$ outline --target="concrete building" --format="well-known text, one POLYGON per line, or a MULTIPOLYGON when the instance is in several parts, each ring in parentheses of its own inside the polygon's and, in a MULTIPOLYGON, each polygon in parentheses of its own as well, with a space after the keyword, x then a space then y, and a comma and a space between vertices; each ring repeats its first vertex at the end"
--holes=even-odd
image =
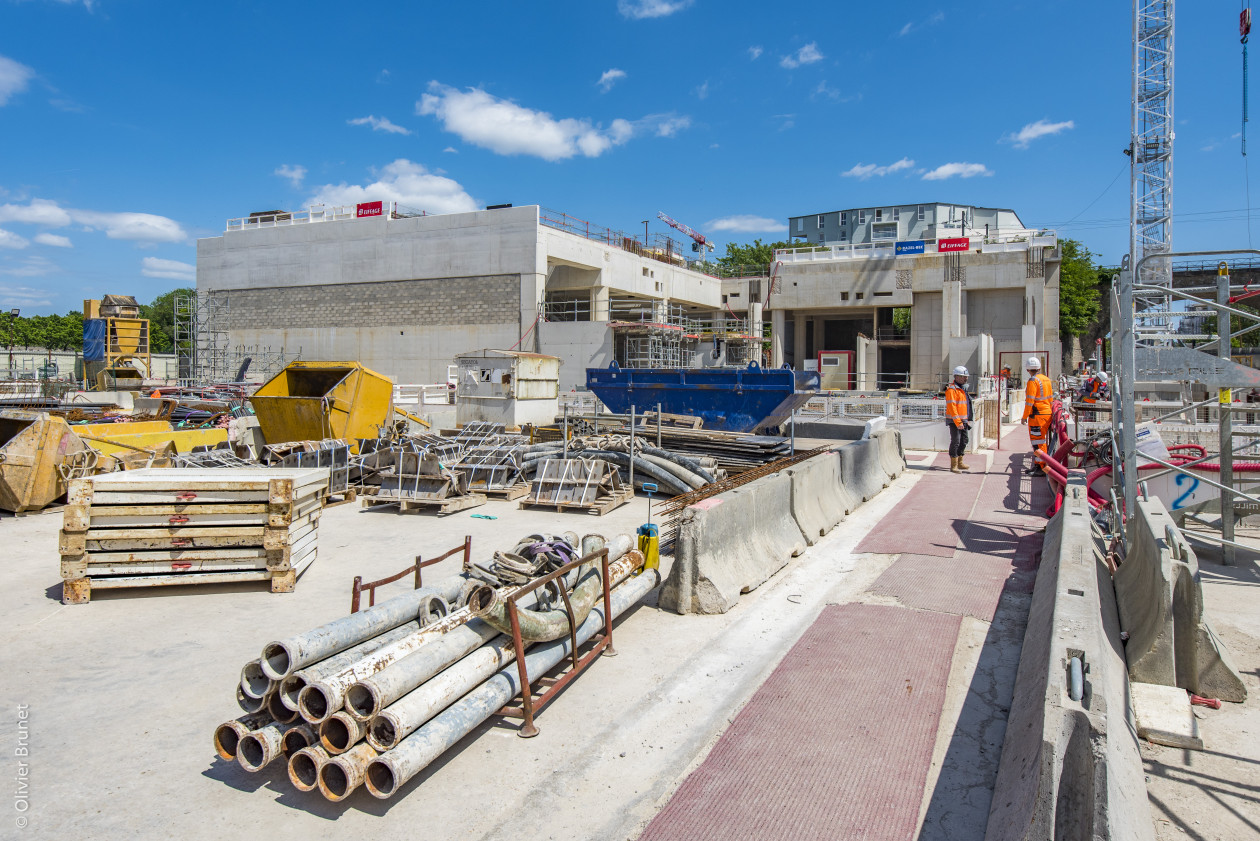
POLYGON ((789 218, 789 234, 791 238, 819 244, 855 244, 890 243, 902 240, 931 240, 950 237, 998 237, 1027 230, 1014 210, 939 203, 928 203, 842 210, 789 218))
POLYGON ((800 368, 817 366, 821 355, 840 356, 852 369, 851 385, 862 390, 903 385, 932 391, 942 386, 954 365, 967 365, 974 375, 995 375, 1004 364, 1020 370, 1019 356, 1044 354, 1052 377, 1059 374, 1061 355, 1058 327, 1060 250, 1054 232, 1026 230, 1013 210, 929 204, 848 210, 790 218, 791 234, 822 243, 813 249, 777 251, 773 285, 763 300, 772 323, 772 364, 800 368), (908 309, 909 326, 895 312, 908 309))
POLYGON ((681 244, 659 235, 647 240, 530 205, 442 215, 410 215, 378 202, 368 205, 263 214, 229 221, 223 235, 197 241, 197 287, 199 295, 225 297, 226 329, 231 344, 299 348, 306 359, 355 359, 404 383, 443 383, 454 356, 478 348, 519 349, 561 357, 560 388, 565 391, 585 382, 584 367, 607 365, 615 358, 627 365, 674 358, 682 365, 725 361, 725 351, 713 354, 713 323, 730 327, 723 315, 721 280, 686 268, 681 244))

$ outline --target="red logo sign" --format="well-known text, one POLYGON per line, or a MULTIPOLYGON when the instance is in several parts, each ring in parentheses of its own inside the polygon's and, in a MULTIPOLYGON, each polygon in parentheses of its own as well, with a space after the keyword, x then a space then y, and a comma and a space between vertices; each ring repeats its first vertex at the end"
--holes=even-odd
POLYGON ((383 201, 376 201, 374 202, 360 203, 356 205, 356 214, 357 218, 380 216, 383 214, 383 201))
POLYGON ((958 238, 940 239, 937 244, 937 248, 938 252, 944 252, 969 251, 969 238, 958 238))

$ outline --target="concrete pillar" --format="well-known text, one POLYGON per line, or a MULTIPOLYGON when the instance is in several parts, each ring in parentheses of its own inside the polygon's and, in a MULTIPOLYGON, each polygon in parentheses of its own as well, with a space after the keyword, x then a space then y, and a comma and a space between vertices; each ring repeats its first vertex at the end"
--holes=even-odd
POLYGON ((521 273, 520 278, 520 311, 519 334, 521 338, 517 349, 529 352, 538 352, 538 331, 535 323, 540 320, 540 310, 545 294, 546 275, 539 273, 521 273))
POLYGON ((879 348, 877 339, 870 339, 866 345, 866 379, 859 382, 859 389, 874 390, 878 388, 879 358, 879 348))
POLYGON ((941 357, 943 362, 940 374, 944 374, 949 365, 951 345, 951 339, 962 337, 962 295, 961 284, 955 281, 946 280, 942 285, 942 304, 941 357))
POLYGON ((776 368, 782 367, 785 361, 784 337, 786 322, 785 311, 781 309, 773 309, 771 313, 771 365, 776 368))
POLYGON ((591 288, 590 295, 591 321, 609 321, 609 301, 610 291, 608 287, 602 286, 591 288))
POLYGON ((801 313, 794 313, 794 342, 793 367, 797 370, 804 370, 804 361, 807 357, 806 340, 806 327, 807 317, 801 313))

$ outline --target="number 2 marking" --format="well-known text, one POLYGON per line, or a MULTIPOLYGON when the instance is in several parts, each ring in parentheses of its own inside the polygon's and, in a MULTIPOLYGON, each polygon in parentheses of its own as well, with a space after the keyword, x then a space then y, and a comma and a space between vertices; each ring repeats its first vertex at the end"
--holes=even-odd
POLYGON ((1175 477, 1175 485, 1179 487, 1185 484, 1186 481, 1192 482, 1191 487, 1173 501, 1172 510, 1177 510, 1185 506, 1186 502, 1196 491, 1200 484, 1200 480, 1196 477, 1181 473, 1175 477))

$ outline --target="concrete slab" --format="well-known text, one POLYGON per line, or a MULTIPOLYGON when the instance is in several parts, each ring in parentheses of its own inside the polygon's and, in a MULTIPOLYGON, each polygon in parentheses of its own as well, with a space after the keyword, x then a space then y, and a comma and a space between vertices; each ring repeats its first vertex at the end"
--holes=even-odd
POLYGON ((1196 750, 1203 750, 1204 744, 1199 733, 1198 721, 1194 716, 1188 693, 1184 690, 1174 687, 1134 682, 1130 686, 1130 694, 1138 737, 1160 745, 1196 750))
POLYGON ((963 474, 929 471, 893 514, 885 518, 858 548, 860 552, 885 553, 909 553, 942 557, 952 557, 958 545, 959 536, 971 513, 985 474, 977 470, 963 474))

